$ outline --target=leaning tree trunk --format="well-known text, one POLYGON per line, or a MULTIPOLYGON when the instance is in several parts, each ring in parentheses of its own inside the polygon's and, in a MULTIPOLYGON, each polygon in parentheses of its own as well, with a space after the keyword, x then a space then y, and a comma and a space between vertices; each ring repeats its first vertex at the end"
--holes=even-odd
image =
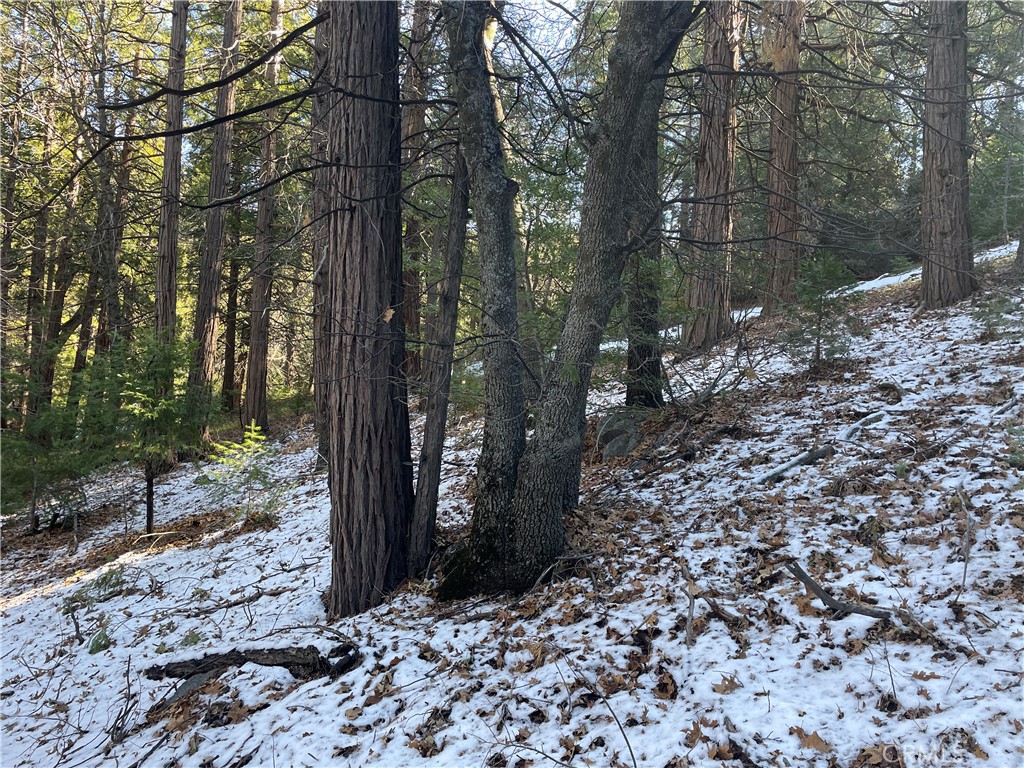
MULTIPOLYGON (((244 412, 244 424, 254 423, 265 433, 269 428, 267 397, 270 314, 270 303, 274 272, 273 251, 273 235, 275 188, 269 185, 276 175, 277 108, 269 108, 266 113, 261 147, 260 176, 261 184, 266 185, 260 192, 257 199, 256 236, 249 331, 250 337, 245 387, 244 412)), ((283 37, 281 0, 271 0, 269 45, 273 47, 283 37)), ((267 63, 266 84, 272 94, 277 88, 281 56, 276 55, 267 63)))
POLYGON ((730 299, 732 263, 733 196, 736 131, 735 74, 738 70, 741 33, 739 0, 724 0, 710 4, 705 20, 706 35, 704 61, 707 70, 702 79, 701 118, 698 143, 693 233, 694 245, 685 304, 690 315, 685 324, 683 342, 691 349, 706 350, 728 334, 732 327, 730 299))
POLYGON ((470 186, 478 235, 478 250, 481 267, 483 358, 485 382, 483 443, 477 465, 476 492, 470 540, 461 567, 469 574, 485 574, 497 580, 479 583, 484 590, 499 589, 506 578, 503 574, 509 565, 499 543, 512 539, 513 522, 508 515, 515 487, 517 466, 525 445, 525 408, 518 338, 516 290, 516 234, 513 204, 519 186, 507 176, 484 26, 497 11, 493 3, 446 2, 443 6, 447 25, 453 91, 459 106, 459 136, 470 174, 470 186))
POLYGON ((804 0, 784 0, 774 6, 771 13, 778 14, 765 41, 775 74, 770 107, 770 152, 768 174, 767 258, 769 273, 763 304, 764 314, 768 315, 795 301, 795 286, 800 254, 799 242, 801 227, 798 200, 797 120, 799 96, 800 30, 805 8, 804 0))
POLYGON ((924 254, 921 304, 927 308, 950 306, 978 288, 974 274, 968 203, 969 191, 967 126, 970 80, 967 68, 967 0, 954 0, 949 2, 932 2, 929 11, 929 39, 925 94, 922 161, 922 242, 924 254))
MULTIPOLYGON (((193 335, 196 346, 188 378, 190 437, 197 447, 209 441, 208 427, 212 397, 212 385, 215 368, 215 351, 223 258, 226 206, 216 204, 227 196, 231 164, 230 151, 234 121, 227 120, 215 125, 212 148, 208 203, 214 207, 207 209, 205 229, 201 247, 198 287, 193 335)), ((238 40, 242 16, 242 0, 230 0, 227 4, 220 61, 221 78, 233 72, 238 59, 238 40)), ((215 116, 223 119, 234 112, 236 79, 218 87, 215 116)))
POLYGON ((469 189, 468 168, 460 150, 455 155, 443 278, 438 288, 437 311, 427 322, 423 374, 426 389, 424 435, 419 459, 413 520, 410 539, 410 572, 419 574, 427 567, 433 548, 442 458, 443 454, 458 315, 458 309, 468 217, 469 189))
POLYGON ((587 392, 604 329, 618 294, 627 251, 628 220, 625 211, 627 181, 634 155, 632 146, 638 131, 637 117, 657 66, 672 59, 681 37, 703 6, 699 2, 623 3, 616 40, 609 55, 607 79, 595 119, 580 208, 579 256, 568 311, 559 339, 551 383, 545 390, 534 435, 520 462, 513 503, 503 510, 506 535, 475 546, 491 545, 491 557, 476 571, 455 571, 447 576, 441 592, 452 597, 480 590, 528 589, 555 560, 565 546, 564 517, 578 502, 587 392))
POLYGON ((407 549, 413 498, 409 427, 403 366, 402 277, 400 205, 401 170, 398 66, 398 8, 395 2, 363 3, 333 3, 325 34, 329 60, 325 80, 339 89, 328 94, 327 115, 328 192, 327 237, 331 323, 327 379, 328 471, 331 501, 332 576, 327 608, 331 616, 353 615, 377 604, 407 576, 407 549))

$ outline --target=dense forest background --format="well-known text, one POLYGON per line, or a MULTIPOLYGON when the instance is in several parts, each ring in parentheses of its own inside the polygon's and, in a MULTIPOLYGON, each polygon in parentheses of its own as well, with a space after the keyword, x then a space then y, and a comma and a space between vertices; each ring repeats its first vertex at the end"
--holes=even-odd
MULTIPOLYGON (((352 289, 392 281, 379 314, 405 344, 387 396, 442 413, 450 398, 479 403, 488 419, 482 465, 501 481, 482 480, 475 530, 512 538, 521 534, 488 525, 488 504, 505 511, 525 502, 515 480, 546 460, 542 449, 524 455, 525 424, 561 424, 545 410, 557 387, 590 380, 590 363, 563 364, 576 307, 570 304, 600 270, 586 259, 604 247, 598 222, 617 220, 618 274, 592 290, 618 298, 596 334, 629 342, 622 368, 633 406, 664 404, 659 361, 668 327, 681 354, 693 354, 733 334, 732 310, 762 305, 767 316, 809 306, 845 283, 918 265, 953 276, 953 289, 937 275, 928 305, 948 304, 972 290, 970 251, 1019 238, 1024 218, 1024 12, 1012 3, 741 2, 633 4, 382 3, 380 19, 361 4, 257 0, 210 2, 6 2, 0 12, 2 51, 3 511, 29 507, 32 529, 50 498, 71 498, 76 480, 116 460, 145 466, 148 487, 177 461, 207 453, 216 437, 255 423, 265 435, 284 428, 284 417, 315 413, 330 478, 339 487, 352 451, 338 449, 338 414, 346 400, 343 341, 331 349, 352 289), (341 273, 343 216, 375 199, 391 214, 400 195, 400 230, 379 235, 398 271, 341 273), (343 171, 377 174, 373 152, 354 165, 341 160, 346 145, 378 137, 395 177, 370 198, 355 196, 343 171), (946 200, 927 181, 932 166, 938 179, 957 178, 965 216, 956 230, 928 233, 946 200), (615 52, 631 51, 647 66, 643 93, 633 94, 615 52), (968 176, 929 164, 939 142, 955 146, 968 176), (594 218, 601 186, 625 189, 616 216, 594 218), (345 111, 353 104, 384 107, 364 135, 345 111), (965 242, 966 257, 942 253, 939 242, 965 242), (938 126, 951 115, 962 114, 959 129, 938 126), (661 49, 642 48, 643 29, 661 49), (519 394, 499 385, 518 380, 519 394)), ((361 576, 370 584, 391 583, 426 557, 433 512, 413 511, 411 469, 391 503, 406 508, 410 558, 393 573, 361 576)), ((469 587, 484 590, 532 581, 561 545, 541 544, 531 575, 472 579, 469 587)), ((355 595, 332 609, 349 613, 372 599, 355 595)), ((422 463, 416 505, 437 504, 423 481, 422 463)), ((375 259, 370 234, 349 238, 375 259)), ((487 570, 478 547, 466 568, 487 570)))

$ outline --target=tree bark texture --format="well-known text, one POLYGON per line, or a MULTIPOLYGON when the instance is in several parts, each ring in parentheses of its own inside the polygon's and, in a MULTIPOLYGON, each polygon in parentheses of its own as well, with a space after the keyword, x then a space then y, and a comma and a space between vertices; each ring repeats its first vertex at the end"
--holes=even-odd
MULTIPOLYGON (((189 417, 192 421, 191 438, 198 444, 207 442, 214 373, 219 301, 223 260, 226 207, 220 205, 207 210, 204 234, 202 241, 193 337, 196 345, 188 379, 189 401, 189 417)), ((234 123, 229 120, 214 126, 208 200, 212 204, 227 197, 231 165, 230 150, 234 123)), ((220 62, 221 77, 226 77, 236 66, 238 59, 238 43, 242 14, 242 0, 228 0, 226 11, 220 62)), ((216 101, 216 118, 225 117, 234 111, 237 80, 218 87, 216 101)))
MULTIPOLYGON (((427 69, 428 64, 426 47, 432 15, 432 6, 428 0, 416 0, 402 85, 402 102, 408 102, 403 108, 402 135, 403 163, 409 183, 414 183, 419 179, 425 166, 424 148, 426 123, 427 69)), ((403 308, 407 340, 413 340, 413 344, 407 344, 405 370, 409 380, 418 379, 421 370, 420 333, 423 289, 421 275, 422 264, 426 251, 424 243, 425 229, 419 213, 411 207, 404 215, 405 230, 403 240, 403 251, 406 262, 404 281, 405 304, 403 308)), ((407 193, 415 200, 415 186, 407 193)))
MULTIPOLYGON (((250 319, 250 340, 245 387, 245 402, 244 424, 254 423, 265 433, 269 430, 267 392, 271 295, 274 271, 273 227, 275 211, 275 187, 269 186, 259 192, 257 200, 256 234, 250 319)), ((266 114, 261 147, 260 184, 269 184, 276 175, 277 135, 278 108, 269 108, 266 114)), ((277 45, 283 35, 281 0, 271 0, 269 46, 277 45)), ((274 93, 277 87, 281 57, 276 55, 267 63, 266 82, 269 92, 274 93)))
POLYGON ((400 204, 401 169, 398 73, 398 8, 395 2, 333 4, 327 27, 327 82, 356 96, 328 93, 327 115, 328 189, 327 241, 331 307, 327 391, 329 443, 328 472, 331 497, 332 578, 328 602, 330 616, 354 615, 379 603, 407 577, 407 550, 413 498, 409 427, 403 366, 402 274, 400 204))
POLYGON ((637 116, 638 129, 634 144, 635 153, 633 170, 628 181, 629 238, 631 251, 623 280, 627 307, 626 319, 627 353, 625 406, 641 408, 656 408, 664 406, 660 332, 660 294, 661 226, 662 208, 658 159, 659 139, 658 122, 668 68, 664 63, 657 71, 657 77, 649 84, 637 116))
MULTIPOLYGON (((156 334, 159 344, 172 343, 176 335, 178 246, 179 237, 182 136, 165 137, 161 183, 161 200, 154 297, 156 334)), ((185 71, 185 55, 187 42, 188 0, 173 0, 167 83, 168 88, 180 90, 184 87, 185 71)), ((166 131, 179 131, 183 124, 183 97, 172 93, 166 96, 166 131)), ((166 381, 166 388, 173 386, 173 381, 166 381)))
POLYGON ((922 159, 922 241, 924 256, 922 272, 922 305, 927 308, 948 306, 964 298, 978 287, 974 276, 971 236, 968 214, 969 191, 967 126, 970 79, 967 68, 967 0, 954 0, 949 2, 934 2, 929 5, 928 54, 926 75, 922 159))
POLYGON ((634 156, 633 144, 640 129, 636 120, 657 66, 672 59, 682 36, 702 7, 698 2, 623 3, 615 41, 610 52, 604 92, 595 116, 582 196, 578 263, 567 315, 559 339, 552 378, 543 395, 535 433, 520 462, 513 503, 503 510, 505 535, 491 541, 492 556, 459 585, 457 572, 447 576, 444 592, 452 596, 476 591, 527 590, 565 548, 564 517, 578 502, 587 392, 603 332, 620 290, 620 280, 627 254, 628 216, 625 209, 627 182, 634 156))
POLYGON ((704 63, 707 70, 702 77, 701 114, 698 143, 693 233, 694 245, 691 255, 691 271, 685 301, 689 316, 685 324, 683 340, 690 349, 707 350, 732 330, 730 294, 731 289, 734 167, 737 122, 735 94, 741 36, 739 0, 724 0, 709 5, 705 21, 705 42, 704 63))
POLYGON ((413 520, 410 541, 410 572, 419 574, 427 567, 433 548, 442 458, 443 454, 458 315, 458 310, 468 217, 469 181, 465 160, 460 151, 455 154, 444 267, 444 272, 438 290, 436 314, 427 321, 423 370, 426 393, 424 409, 425 420, 423 441, 419 458, 413 520))
POLYGON ((795 301, 795 285, 800 255, 800 237, 801 229, 798 195, 797 117, 799 100, 799 76, 797 72, 800 62, 801 28, 805 7, 803 0, 783 0, 770 6, 769 14, 775 15, 766 38, 766 46, 776 75, 773 85, 769 114, 771 124, 768 177, 767 254, 769 272, 763 304, 763 311, 766 316, 795 301))
POLYGON ((525 406, 518 336, 516 268, 516 234, 513 204, 519 186, 508 177, 499 129, 496 93, 493 87, 485 29, 496 9, 492 2, 447 2, 443 6, 448 33, 453 92, 459 105, 459 136, 469 171, 481 266, 483 361, 485 379, 483 440, 476 473, 476 496, 466 568, 468 573, 491 578, 479 585, 487 592, 500 587, 505 580, 504 572, 515 565, 505 544, 513 538, 513 523, 508 514, 515 487, 517 466, 525 446, 525 406))

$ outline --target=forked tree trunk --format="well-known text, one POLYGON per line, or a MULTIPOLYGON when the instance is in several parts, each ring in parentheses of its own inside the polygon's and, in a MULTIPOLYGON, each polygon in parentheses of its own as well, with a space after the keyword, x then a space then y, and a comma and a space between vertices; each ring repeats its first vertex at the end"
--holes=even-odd
POLYGON ((795 285, 800 255, 800 238, 801 228, 798 195, 797 119, 799 98, 799 75, 801 28, 805 7, 804 0, 784 0, 769 7, 769 12, 777 17, 772 21, 766 42, 773 69, 777 73, 773 85, 770 109, 770 151, 768 175, 767 258, 769 272, 763 303, 763 311, 766 316, 795 301, 795 285))
POLYGON ((525 445, 525 407, 518 337, 516 289, 516 234, 513 204, 519 186, 508 177, 499 129, 497 102, 491 81, 492 77, 485 28, 497 8, 491 3, 446 2, 443 6, 447 25, 453 93, 459 105, 459 136, 469 171, 481 269, 483 353, 485 383, 483 443, 477 464, 476 491, 470 542, 464 566, 469 572, 498 576, 498 583, 481 585, 490 590, 506 579, 501 573, 507 566, 496 543, 512 539, 513 523, 508 514, 515 487, 517 467, 525 445))
POLYGON ((664 406, 660 332, 660 278, 662 205, 660 191, 658 159, 659 138, 658 123, 668 67, 663 65, 649 86, 637 117, 638 128, 635 143, 634 171, 629 181, 630 238, 633 250, 629 258, 623 278, 627 308, 627 357, 625 406, 641 408, 656 408, 664 406))
POLYGON ((730 291, 731 293, 734 166, 736 135, 735 73, 739 70, 740 31, 740 0, 723 0, 710 4, 705 20, 705 44, 704 63, 708 70, 702 77, 701 118, 698 143, 693 233, 694 244, 690 265, 691 271, 685 301, 689 316, 685 324, 683 340, 690 349, 707 350, 732 330, 730 291))
POLYGON ((922 242, 924 254, 921 304, 927 308, 948 306, 964 298, 978 288, 974 273, 968 203, 969 191, 967 126, 970 79, 967 68, 967 0, 930 3, 922 156, 922 242))
POLYGON ((398 67, 398 8, 395 2, 331 4, 326 39, 329 62, 325 80, 346 92, 330 92, 327 105, 328 185, 327 241, 332 321, 326 386, 329 441, 328 473, 331 498, 332 576, 327 608, 331 616, 353 615, 380 603, 407 575, 407 551, 413 499, 409 428, 403 366, 402 274, 400 204, 401 169, 398 67))
MULTIPOLYGON (((223 259, 226 207, 221 204, 207 210, 204 235, 202 241, 193 338, 196 345, 188 380, 190 438, 198 446, 209 441, 208 427, 214 374, 219 302, 223 259)), ((231 165, 230 150, 234 121, 228 120, 215 126, 212 146, 208 204, 214 204, 227 197, 231 165)), ((223 40, 220 56, 220 76, 225 77, 234 70, 238 59, 238 40, 242 16, 242 0, 227 0, 223 40)), ((215 114, 218 119, 234 112, 236 79, 218 87, 215 114)))
MULTIPOLYGON (((273 226, 274 222, 275 188, 271 186, 261 190, 257 199, 256 234, 249 332, 250 336, 244 405, 244 421, 246 425, 254 422, 265 434, 269 428, 267 393, 271 291, 273 283, 274 261, 273 226)), ((266 113, 261 146, 260 184, 268 184, 276 177, 277 108, 269 108, 266 113)), ((272 47, 283 37, 281 0, 272 0, 270 11, 270 32, 268 44, 272 47)), ((267 64, 266 83, 271 94, 277 89, 280 57, 275 55, 267 64)))
POLYGON ((410 540, 410 573, 420 573, 427 567, 433 547, 441 471, 458 315, 458 309, 468 216, 469 190, 468 168, 459 150, 455 155, 443 276, 438 287, 436 314, 427 321, 423 371, 426 394, 424 410, 425 420, 423 441, 419 458, 414 511, 410 540))
POLYGON ((620 280, 626 257, 628 221, 625 212, 625 192, 634 154, 632 147, 638 131, 637 117, 657 66, 672 59, 680 39, 702 7, 699 2, 623 3, 615 42, 609 55, 607 79, 595 119, 580 208, 579 258, 569 308, 559 340, 552 378, 541 399, 541 410, 534 436, 520 461, 513 504, 501 510, 504 518, 500 537, 482 538, 474 527, 470 546, 488 557, 477 559, 477 568, 456 568, 446 576, 441 593, 452 597, 477 591, 522 590, 529 588, 562 552, 565 544, 564 517, 578 502, 587 392, 603 333, 620 288, 620 280))

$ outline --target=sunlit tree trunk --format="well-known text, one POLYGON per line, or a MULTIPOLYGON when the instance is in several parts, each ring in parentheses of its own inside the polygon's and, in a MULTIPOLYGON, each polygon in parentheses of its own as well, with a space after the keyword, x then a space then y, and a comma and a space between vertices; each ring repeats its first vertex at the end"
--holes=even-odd
MULTIPOLYGON (((189 399, 190 438, 198 445, 209 441, 208 429, 214 373, 219 304, 223 259, 226 207, 221 204, 207 210, 204 235, 201 246, 199 276, 193 337, 196 346, 188 379, 189 399)), ((208 201, 212 205, 227 197, 231 163, 230 152, 234 121, 227 120, 215 125, 211 153, 208 201)), ((223 78, 234 70, 238 59, 238 39, 242 15, 242 0, 229 0, 226 5, 223 41, 220 56, 220 73, 223 78)), ((215 116, 222 119, 234 111, 237 80, 218 87, 215 116)))
POLYGON ((332 4, 326 35, 328 62, 326 81, 349 93, 331 92, 327 109, 327 153, 332 165, 328 171, 327 258, 332 262, 329 270, 331 326, 327 378, 328 474, 331 497, 332 574, 327 609, 331 616, 353 615, 377 604, 407 576, 407 550, 413 500, 409 428, 403 365, 402 271, 400 205, 401 170, 398 68, 398 8, 396 2, 343 2, 332 4))
POLYGON ((727 335, 732 327, 730 296, 731 288, 734 167, 736 132, 735 73, 739 70, 740 31, 740 0, 724 0, 710 4, 705 19, 705 44, 704 63, 707 70, 702 76, 701 117, 698 142, 693 230, 694 244, 685 303, 689 316, 685 324, 683 342, 691 349, 705 350, 727 335))
POLYGON ((799 264, 801 224, 798 197, 797 117, 799 100, 799 76, 801 29, 805 8, 804 0, 782 0, 767 7, 773 17, 766 38, 766 47, 775 73, 769 110, 770 122, 770 150, 768 176, 767 257, 769 274, 762 309, 766 315, 795 301, 795 283, 799 264))
POLYGON ((967 123, 970 80, 967 68, 967 0, 930 3, 928 29, 928 55, 926 76, 922 160, 922 243, 924 254, 922 274, 922 305, 927 308, 948 306, 964 298, 976 289, 968 206, 969 194, 967 123))
MULTIPOLYGON (((154 301, 155 309, 155 326, 158 341, 163 344, 172 343, 176 334, 178 246, 179 236, 182 139, 181 135, 165 137, 161 183, 161 201, 158 237, 154 301)), ((171 34, 169 52, 167 85, 169 89, 181 90, 184 86, 189 0, 174 0, 172 7, 171 34)), ((166 97, 166 131, 179 131, 183 124, 183 96, 172 93, 166 97)), ((173 385, 173 372, 169 372, 164 386, 168 389, 173 385)))
MULTIPOLYGON (((256 237, 249 330, 250 338, 246 376, 244 424, 254 423, 265 433, 268 429, 267 392, 271 290, 273 285, 274 265, 273 225, 276 189, 272 186, 261 190, 257 199, 256 237)), ((277 108, 269 108, 266 114, 261 145, 260 184, 268 184, 276 177, 277 108)), ((283 36, 281 0, 272 0, 270 11, 270 26, 269 45, 274 46, 283 36)), ((267 63, 266 82, 269 92, 273 93, 277 87, 281 57, 275 56, 267 63)))

